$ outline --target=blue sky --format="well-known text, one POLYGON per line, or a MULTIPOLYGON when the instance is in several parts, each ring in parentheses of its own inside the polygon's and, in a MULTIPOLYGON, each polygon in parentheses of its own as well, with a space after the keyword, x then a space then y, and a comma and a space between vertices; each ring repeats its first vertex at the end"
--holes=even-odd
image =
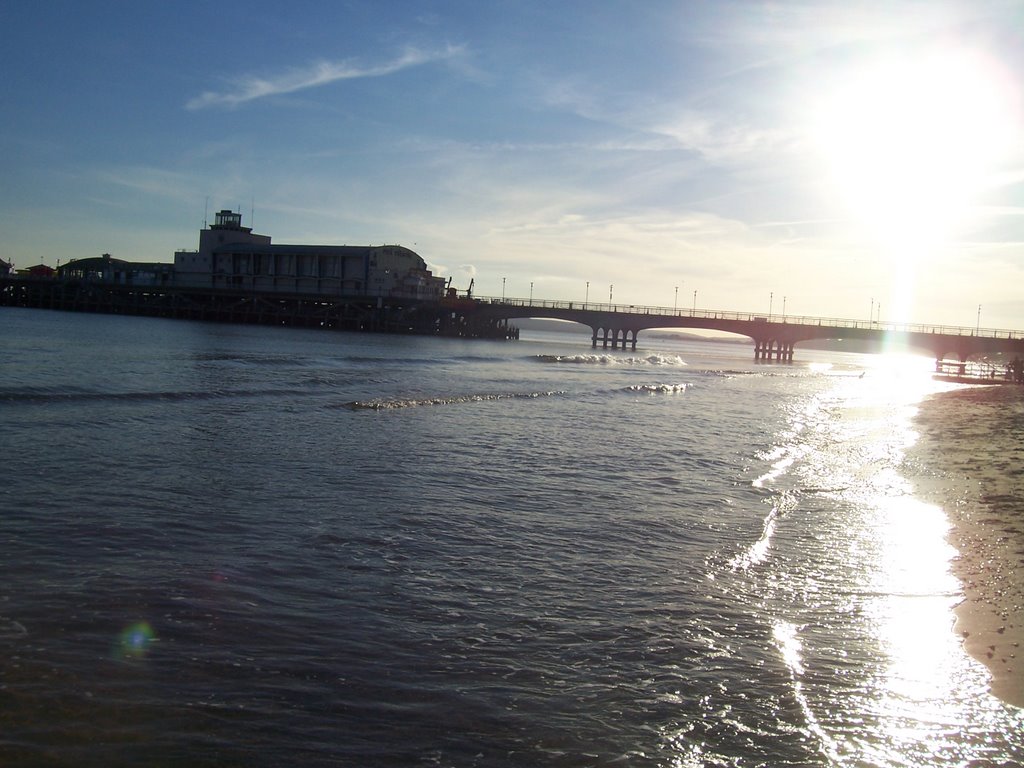
POLYGON ((110 253, 120 258, 158 262, 196 244, 205 213, 232 207, 279 243, 406 244, 462 289, 475 276, 477 293, 553 299, 607 301, 644 304, 851 318, 910 319, 965 326, 990 327, 1024 329, 1024 11, 1021 2, 414 2, 65 2, 13 0, 0 9, 0 256, 21 267, 110 253))

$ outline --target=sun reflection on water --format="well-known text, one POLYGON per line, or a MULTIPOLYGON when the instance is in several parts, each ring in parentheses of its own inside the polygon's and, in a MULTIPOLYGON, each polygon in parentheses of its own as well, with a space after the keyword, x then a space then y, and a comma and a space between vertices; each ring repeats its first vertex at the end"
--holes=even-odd
MULTIPOLYGON (((782 665, 784 688, 775 675, 762 681, 762 695, 774 694, 786 714, 766 727, 795 727, 802 746, 811 756, 805 764, 840 766, 1012 765, 1013 739, 993 745, 991 733, 1012 733, 1004 705, 988 693, 986 670, 966 653, 954 628, 954 608, 964 593, 952 567, 958 554, 947 539, 952 525, 942 506, 926 502, 917 484, 920 458, 907 455, 919 439, 914 420, 927 396, 951 388, 933 379, 931 358, 904 354, 852 358, 838 370, 823 368, 802 380, 804 389, 782 400, 785 415, 758 456, 748 480, 757 493, 761 531, 749 530, 716 575, 727 598, 749 598, 759 606, 772 657, 782 665)), ((740 765, 717 747, 718 730, 701 728, 697 717, 669 738, 677 765, 740 765)))
MULTIPOLYGON (((910 355, 882 355, 866 359, 863 375, 835 377, 835 385, 809 400, 800 420, 812 426, 798 438, 811 444, 793 470, 799 477, 796 493, 815 493, 839 502, 851 512, 826 531, 818 530, 812 539, 823 545, 819 561, 808 563, 804 586, 830 587, 830 568, 840 568, 848 582, 820 605, 861 614, 863 621, 851 617, 848 627, 862 627, 875 649, 875 670, 864 688, 854 689, 840 706, 845 715, 836 719, 834 692, 819 689, 814 680, 823 673, 812 660, 816 654, 851 652, 855 645, 824 648, 813 624, 817 615, 813 606, 779 613, 772 627, 774 646, 793 679, 795 695, 805 713, 806 726, 831 764, 845 764, 848 758, 874 765, 930 765, 926 755, 943 753, 943 763, 977 753, 978 746, 963 746, 961 737, 1001 704, 987 694, 986 671, 967 655, 953 629, 953 609, 962 597, 961 585, 952 568, 957 552, 947 539, 951 525, 943 508, 920 500, 907 473, 906 453, 918 440, 913 420, 925 396, 949 388, 931 378, 931 359, 910 355), (876 738, 869 740, 850 739, 849 718, 876 723, 876 738)), ((775 473, 759 479, 781 492, 783 500, 795 492, 776 485, 775 473)), ((754 546, 745 556, 759 564, 768 556, 754 546)), ((770 517, 765 531, 779 536, 777 519, 770 517)))
POLYGON ((881 547, 880 570, 877 574, 877 588, 886 597, 878 606, 878 627, 881 640, 890 658, 888 689, 895 695, 918 701, 945 697, 949 692, 951 679, 956 677, 950 667, 962 653, 952 629, 953 619, 952 610, 959 598, 960 586, 950 567, 955 551, 945 539, 949 526, 943 510, 907 495, 880 500, 877 521, 881 547))
POLYGON ((925 396, 950 388, 930 377, 931 360, 910 355, 881 355, 849 394, 848 405, 860 417, 850 422, 869 425, 853 439, 865 463, 846 495, 863 511, 863 530, 874 539, 864 551, 870 558, 864 605, 883 659, 869 702, 881 729, 878 740, 866 752, 880 764, 923 764, 910 755, 933 754, 938 762, 958 759, 974 749, 961 742, 979 718, 1002 705, 987 695, 986 671, 967 655, 953 629, 955 607, 964 595, 952 568, 958 551, 949 543, 950 522, 943 508, 919 499, 905 460, 908 450, 919 440, 913 421, 925 396))

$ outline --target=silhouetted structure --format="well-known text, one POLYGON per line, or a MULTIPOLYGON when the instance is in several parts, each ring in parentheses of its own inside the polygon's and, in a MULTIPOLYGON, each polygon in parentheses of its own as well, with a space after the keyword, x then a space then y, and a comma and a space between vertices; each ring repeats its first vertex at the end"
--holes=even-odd
POLYGON ((703 329, 742 335, 752 338, 756 361, 792 362, 796 344, 817 339, 844 340, 901 345, 933 352, 938 373, 952 365, 963 376, 971 356, 1016 358, 1010 369, 1013 380, 1024 380, 1024 332, 918 324, 903 324, 710 310, 684 310, 628 305, 472 297, 472 285, 463 295, 432 274, 421 256, 403 246, 280 245, 242 225, 241 214, 221 209, 212 226, 202 228, 198 251, 176 251, 173 264, 122 261, 109 255, 73 261, 55 271, 48 268, 0 277, 0 304, 18 306, 250 323, 498 338, 519 338, 510 321, 519 318, 547 318, 572 321, 592 328, 592 347, 636 349, 639 331, 656 328, 703 329))
POLYGON ((444 304, 445 280, 433 275, 420 255, 399 245, 370 246, 273 244, 269 236, 256 234, 242 224, 241 214, 224 209, 216 213, 215 224, 201 229, 197 251, 176 251, 173 263, 135 262, 112 258, 109 254, 69 262, 56 270, 41 265, 13 278, 0 276, 0 305, 233 322, 360 330, 513 338, 518 334, 506 321, 471 317, 461 311, 453 311, 444 304))

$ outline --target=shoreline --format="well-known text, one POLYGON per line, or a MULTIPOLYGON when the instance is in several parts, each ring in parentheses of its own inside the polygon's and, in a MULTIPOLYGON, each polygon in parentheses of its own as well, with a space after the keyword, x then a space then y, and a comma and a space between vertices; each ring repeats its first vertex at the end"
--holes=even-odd
POLYGON ((993 695, 1014 706, 1024 708, 1024 589, 1019 568, 1014 566, 1020 555, 1006 537, 1001 535, 1001 525, 992 518, 987 504, 983 501, 977 501, 961 512, 959 520, 951 520, 950 541, 960 554, 952 562, 952 571, 962 584, 964 599, 954 608, 955 620, 953 628, 968 653, 987 667, 990 674, 990 689, 993 695))
POLYGON ((922 402, 914 424, 921 437, 907 457, 916 465, 915 485, 921 496, 945 510, 950 526, 947 538, 958 554, 951 562, 951 570, 961 583, 963 598, 955 608, 953 629, 967 653, 988 668, 990 693, 1010 705, 1024 709, 1024 471, 1024 391, 1012 386, 960 388, 929 396, 922 402))

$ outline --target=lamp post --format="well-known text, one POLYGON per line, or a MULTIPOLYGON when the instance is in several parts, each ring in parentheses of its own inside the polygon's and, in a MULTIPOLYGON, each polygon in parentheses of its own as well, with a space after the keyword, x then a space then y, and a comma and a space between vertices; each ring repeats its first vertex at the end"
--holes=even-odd
POLYGON ((613 296, 613 285, 609 285, 609 304, 611 304, 613 300, 612 298, 613 296))
POLYGON ((530 286, 530 304, 532 307, 533 293, 533 288, 534 284, 532 280, 530 286))
POLYGON ((585 304, 585 309, 589 301, 589 281, 586 282, 585 304))
POLYGON ((773 296, 773 292, 770 292, 770 300, 768 317, 770 322, 772 314, 773 296))
POLYGON ((980 335, 980 322, 981 306, 979 303, 977 315, 976 332, 975 336, 980 335))
POLYGON ((693 305, 691 313, 691 317, 695 312, 695 309, 697 297, 697 290, 694 290, 693 295, 693 305))
POLYGON ((506 279, 504 276, 502 279, 502 300, 504 303, 505 297, 505 293, 506 279))
POLYGON ((673 309, 674 313, 677 312, 678 304, 678 298, 679 286, 675 286, 675 296, 674 305, 673 309))
POLYGON ((786 315, 786 310, 787 296, 784 295, 783 300, 783 310, 782 314, 784 319, 786 315))

